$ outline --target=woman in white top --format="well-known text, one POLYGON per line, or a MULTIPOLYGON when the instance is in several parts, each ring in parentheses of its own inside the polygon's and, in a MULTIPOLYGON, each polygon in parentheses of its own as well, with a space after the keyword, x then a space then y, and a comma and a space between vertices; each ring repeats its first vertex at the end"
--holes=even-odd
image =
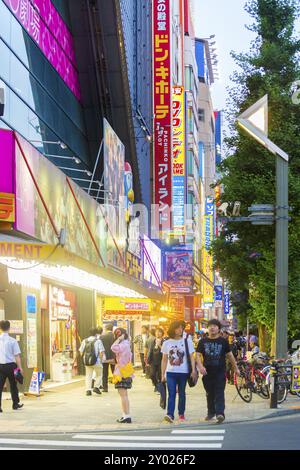
POLYGON ((177 387, 178 387, 179 399, 178 407, 179 419, 180 423, 185 421, 186 392, 185 392, 187 381, 190 375, 196 382, 197 376, 194 355, 195 350, 191 336, 184 337, 184 333, 183 322, 179 321, 174 321, 170 326, 168 332, 169 339, 164 342, 161 351, 163 355, 162 364, 162 381, 167 382, 168 392, 168 407, 167 414, 164 419, 167 423, 173 423, 174 421, 175 404, 177 387), (188 354, 191 358, 188 362, 188 354))

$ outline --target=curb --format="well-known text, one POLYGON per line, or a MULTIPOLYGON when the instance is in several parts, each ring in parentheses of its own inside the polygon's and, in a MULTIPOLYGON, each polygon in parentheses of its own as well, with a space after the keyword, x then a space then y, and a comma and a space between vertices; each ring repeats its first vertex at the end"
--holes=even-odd
MULTIPOLYGON (((154 431, 163 431, 167 429, 174 429, 174 426, 170 425, 161 425, 159 424, 152 427, 136 428, 132 428, 126 427, 126 429, 110 429, 88 430, 80 431, 80 434, 99 434, 108 433, 112 434, 117 433, 119 434, 124 432, 128 433, 154 431)), ((277 418, 281 416, 290 416, 300 414, 300 406, 299 409, 282 410, 278 410, 269 414, 264 415, 256 418, 229 420, 222 423, 222 426, 228 426, 232 424, 247 423, 277 418)), ((67 431, 57 432, 53 431, 47 432, 9 432, 1 433, 0 431, 0 436, 14 435, 21 436, 28 435, 32 436, 71 435, 76 433, 77 435, 78 431, 67 431)), ((194 428, 198 426, 204 427, 219 426, 215 423, 208 424, 200 422, 196 423, 180 424, 180 429, 185 429, 194 428)))

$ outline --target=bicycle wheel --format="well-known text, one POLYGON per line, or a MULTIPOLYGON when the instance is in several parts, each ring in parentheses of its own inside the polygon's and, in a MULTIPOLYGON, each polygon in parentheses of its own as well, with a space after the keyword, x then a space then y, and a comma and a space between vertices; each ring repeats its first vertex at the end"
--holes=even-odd
POLYGON ((280 404, 284 402, 286 400, 288 392, 288 388, 285 382, 286 382, 286 377, 284 376, 282 377, 278 377, 278 388, 277 403, 280 404), (282 382, 284 383, 281 383, 282 382))
POLYGON ((252 391, 246 375, 241 371, 241 375, 239 376, 235 375, 235 386, 238 393, 242 400, 246 402, 246 403, 250 403, 252 399, 252 391))
POLYGON ((266 381, 266 375, 265 377, 261 371, 261 373, 255 372, 256 390, 257 394, 262 398, 264 399, 268 399, 270 396, 269 389, 268 385, 266 381))

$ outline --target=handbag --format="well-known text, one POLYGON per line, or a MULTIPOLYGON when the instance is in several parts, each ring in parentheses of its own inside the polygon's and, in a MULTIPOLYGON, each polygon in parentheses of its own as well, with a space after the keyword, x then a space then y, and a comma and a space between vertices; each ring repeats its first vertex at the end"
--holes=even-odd
POLYGON ((17 369, 14 369, 14 376, 16 381, 22 385, 24 381, 24 378, 19 368, 15 368, 17 369))
POLYGON ((192 367, 191 361, 188 344, 188 340, 186 337, 184 341, 185 342, 185 346, 187 358, 189 374, 188 383, 191 388, 195 387, 197 384, 199 376, 198 372, 196 369, 197 375, 197 377, 195 381, 191 376, 192 371, 192 367))

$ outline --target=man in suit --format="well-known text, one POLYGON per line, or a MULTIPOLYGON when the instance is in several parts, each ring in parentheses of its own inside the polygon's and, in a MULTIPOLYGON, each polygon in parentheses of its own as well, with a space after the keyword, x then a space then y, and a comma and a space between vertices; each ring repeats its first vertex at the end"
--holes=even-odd
POLYGON ((105 333, 99 337, 103 344, 105 351, 105 359, 103 362, 103 392, 108 392, 108 384, 109 366, 113 374, 115 366, 115 355, 110 348, 115 341, 113 333, 113 324, 107 324, 105 327, 105 333))

